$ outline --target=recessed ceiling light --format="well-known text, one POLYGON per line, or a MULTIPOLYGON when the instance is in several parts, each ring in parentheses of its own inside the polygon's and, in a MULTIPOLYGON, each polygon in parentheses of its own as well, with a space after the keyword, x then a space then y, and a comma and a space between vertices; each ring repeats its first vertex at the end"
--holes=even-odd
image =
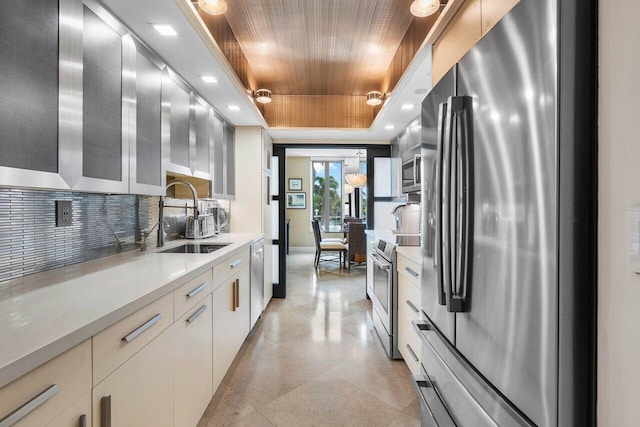
POLYGON ((177 32, 175 30, 171 25, 165 24, 153 24, 153 27, 163 36, 177 36, 177 32))
POLYGON ((428 92, 428 89, 424 88, 420 88, 414 91, 414 93, 418 95, 424 94, 428 92))
POLYGON ((228 105, 228 109, 232 111, 239 111, 240 109, 240 107, 236 105, 228 105))
POLYGON ((393 125, 386 125, 385 128, 387 130, 391 130, 395 128, 395 126, 393 125))
POLYGON ((214 76, 208 75, 202 75, 201 78, 205 83, 216 83, 218 82, 216 78, 214 76))
POLYGON ((414 105, 412 104, 406 104, 402 105, 401 109, 404 110, 410 110, 414 108, 414 105))

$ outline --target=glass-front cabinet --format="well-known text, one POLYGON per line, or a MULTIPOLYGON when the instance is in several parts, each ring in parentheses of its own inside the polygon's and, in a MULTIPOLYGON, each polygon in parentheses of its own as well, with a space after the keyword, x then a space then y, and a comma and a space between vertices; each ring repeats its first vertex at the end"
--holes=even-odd
POLYGON ((234 128, 152 51, 95 0, 35 0, 28 2, 11 0, 3 4, 0 16, 0 123, 2 134, 0 141, 0 186, 42 188, 105 193, 125 193, 163 196, 167 171, 212 181, 212 194, 228 198, 234 195, 234 128))

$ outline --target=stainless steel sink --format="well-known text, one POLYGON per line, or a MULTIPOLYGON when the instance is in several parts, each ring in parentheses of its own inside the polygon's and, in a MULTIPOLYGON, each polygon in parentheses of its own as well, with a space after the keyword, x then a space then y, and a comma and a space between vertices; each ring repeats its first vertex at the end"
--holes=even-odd
POLYGON ((193 243, 193 244, 190 243, 179 246, 161 251, 161 253, 178 253, 182 254, 191 253, 211 253, 230 245, 230 243, 220 243, 210 244, 206 243, 198 244, 193 243))

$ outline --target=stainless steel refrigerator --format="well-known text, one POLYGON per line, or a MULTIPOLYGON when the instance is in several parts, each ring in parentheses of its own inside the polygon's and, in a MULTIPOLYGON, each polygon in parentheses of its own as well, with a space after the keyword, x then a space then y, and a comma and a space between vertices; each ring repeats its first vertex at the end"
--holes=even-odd
POLYGON ((415 325, 423 343, 421 357, 422 375, 414 379, 423 404, 422 425, 487 426, 491 425, 586 426, 595 424, 595 152, 595 1, 557 0, 521 0, 433 89, 422 104, 422 229, 423 277, 421 287, 422 321, 415 325))

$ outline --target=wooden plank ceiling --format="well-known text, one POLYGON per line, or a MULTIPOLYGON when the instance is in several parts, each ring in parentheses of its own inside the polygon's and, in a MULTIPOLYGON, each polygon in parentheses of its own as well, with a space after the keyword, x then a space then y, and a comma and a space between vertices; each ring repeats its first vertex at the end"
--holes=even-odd
MULTIPOLYGON (((426 35, 436 17, 414 21, 409 9, 412 0, 227 0, 228 9, 224 17, 215 17, 199 11, 200 15, 243 83, 251 90, 263 88, 273 91, 273 101, 260 109, 271 127, 311 127, 368 128, 377 112, 365 103, 367 92, 375 90, 390 90, 390 69, 398 69, 398 53, 409 28, 419 27, 420 33, 426 35), (354 116, 346 118, 351 110, 354 116)), ((404 70, 418 48, 412 35, 410 51, 403 55, 400 67, 404 70)))

